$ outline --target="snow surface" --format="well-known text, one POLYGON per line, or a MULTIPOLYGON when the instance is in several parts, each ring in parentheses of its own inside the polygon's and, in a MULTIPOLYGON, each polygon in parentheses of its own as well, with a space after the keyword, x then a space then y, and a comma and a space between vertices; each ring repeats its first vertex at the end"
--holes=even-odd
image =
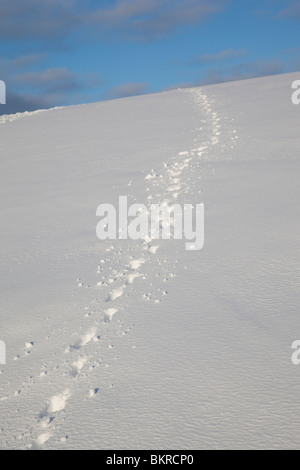
POLYGON ((1 299, 0 338, 7 346, 7 364, 0 369, 0 449, 163 449, 300 448, 300 368, 292 365, 291 343, 300 338, 299 315, 299 196, 300 108, 291 104, 291 84, 299 73, 199 88, 172 91, 159 94, 2 118, 0 127, 1 259, 1 299), (169 202, 205 204, 205 245, 202 251, 185 251, 185 241, 99 241, 96 237, 96 208, 103 203, 117 204, 120 194, 142 204, 169 202))

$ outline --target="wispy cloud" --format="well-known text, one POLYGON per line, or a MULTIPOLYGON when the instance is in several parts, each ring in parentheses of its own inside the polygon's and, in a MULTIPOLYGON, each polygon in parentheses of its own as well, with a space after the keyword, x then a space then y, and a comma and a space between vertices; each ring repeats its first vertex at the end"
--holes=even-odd
POLYGON ((3 75, 3 73, 5 74, 12 71, 29 67, 40 62, 45 59, 46 55, 45 53, 41 53, 39 54, 33 54, 21 56, 11 59, 0 57, 0 70, 3 75))
POLYGON ((43 39, 56 39, 67 36, 72 31, 83 29, 88 29, 89 33, 101 36, 111 32, 113 36, 118 35, 132 39, 154 39, 183 25, 197 24, 210 15, 218 13, 231 1, 229 0, 118 0, 108 7, 106 2, 102 7, 92 2, 82 2, 76 0, 22 0, 1 0, 0 37, 4 38, 43 39))
POLYGON ((114 6, 106 9, 100 10, 94 15, 93 19, 94 23, 105 30, 114 28, 132 38, 136 37, 140 39, 154 39, 172 31, 181 26, 196 24, 201 22, 210 15, 218 13, 223 10, 230 0, 216 0, 214 1, 206 0, 119 0, 114 6))
POLYGON ((280 17, 286 17, 297 20, 300 20, 300 5, 299 0, 288 0, 284 3, 286 3, 285 7, 281 11, 279 14, 280 17))
POLYGON ((0 5, 1 14, 0 17, 0 37, 17 39, 18 38, 30 39, 37 38, 55 38, 63 36, 68 32, 79 24, 79 16, 76 10, 77 0, 1 0, 0 5))
POLYGON ((139 95, 147 92, 148 88, 148 84, 146 83, 139 83, 129 82, 131 83, 126 83, 116 87, 111 88, 107 93, 107 97, 111 99, 117 98, 121 98, 139 95))
POLYGON ((199 65, 201 66, 230 60, 246 56, 247 52, 245 49, 233 50, 235 49, 228 49, 215 54, 206 54, 201 56, 197 58, 194 58, 190 60, 190 64, 199 65))
POLYGON ((66 68, 52 68, 42 72, 29 72, 15 77, 14 82, 20 85, 37 88, 41 90, 46 93, 47 92, 56 91, 54 92, 68 91, 72 91, 81 88, 81 86, 78 81, 75 74, 71 71, 66 68))

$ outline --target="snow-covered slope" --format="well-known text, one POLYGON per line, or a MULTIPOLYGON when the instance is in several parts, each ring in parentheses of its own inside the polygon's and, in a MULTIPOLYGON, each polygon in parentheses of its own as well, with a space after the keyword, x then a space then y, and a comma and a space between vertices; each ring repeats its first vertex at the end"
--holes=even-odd
POLYGON ((300 108, 291 104, 291 83, 300 76, 294 74, 185 90, 4 118, 0 122, 1 264, 1 295, 0 338, 7 346, 7 364, 0 368, 0 449, 98 449, 299 448, 300 370, 291 363, 291 342, 300 338, 299 315, 299 196, 300 108), (205 203, 205 245, 202 251, 186 251, 184 241, 101 241, 96 238, 96 208, 103 203, 117 204, 120 195, 128 195, 129 201, 147 204, 154 202, 205 203))

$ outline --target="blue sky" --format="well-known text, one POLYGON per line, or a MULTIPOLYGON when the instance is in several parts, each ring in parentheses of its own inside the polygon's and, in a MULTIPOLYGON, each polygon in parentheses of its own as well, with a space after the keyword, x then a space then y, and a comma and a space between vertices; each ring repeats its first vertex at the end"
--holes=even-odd
POLYGON ((48 107, 84 103, 154 92, 175 88, 221 82, 300 70, 300 0, 73 0, 0 0, 0 79, 5 81, 7 86, 7 104, 0 107, 0 114, 48 107))

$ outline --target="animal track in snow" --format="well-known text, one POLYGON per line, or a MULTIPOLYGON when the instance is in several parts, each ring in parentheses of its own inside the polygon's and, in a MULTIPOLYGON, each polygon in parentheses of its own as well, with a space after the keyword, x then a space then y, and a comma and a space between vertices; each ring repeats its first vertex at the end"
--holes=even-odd
POLYGON ((67 348, 65 352, 67 353, 79 350, 87 345, 92 341, 96 342, 100 339, 97 335, 97 329, 96 327, 92 327, 74 344, 67 348))
POLYGON ((125 287, 126 287, 124 284, 123 286, 119 288, 114 290, 108 295, 107 302, 113 301, 117 299, 123 295, 125 287))
POLYGON ((47 408, 47 415, 50 415, 64 410, 66 406, 68 401, 71 397, 71 393, 69 389, 66 389, 65 391, 58 395, 54 396, 49 400, 49 404, 47 408))
POLYGON ((71 371, 71 375, 75 378, 79 376, 81 371, 86 363, 87 361, 87 359, 83 357, 80 358, 76 360, 78 361, 73 362, 71 371))
POLYGON ((38 449, 42 447, 52 436, 53 435, 49 432, 39 435, 38 438, 37 437, 36 441, 35 445, 31 446, 35 449, 38 449))
POLYGON ((149 252, 149 253, 154 254, 156 254, 157 250, 161 247, 158 245, 156 246, 150 246, 146 247, 146 250, 150 251, 149 252))
MULTIPOLYGON (((177 266, 164 260, 164 244, 148 238, 140 243, 128 241, 126 248, 119 249, 119 245, 108 245, 103 247, 105 259, 97 259, 97 280, 93 283, 96 299, 94 298, 85 309, 84 320, 80 314, 79 322, 72 336, 77 342, 66 351, 71 353, 61 368, 64 379, 67 383, 65 391, 54 395, 50 400, 35 429, 29 435, 33 448, 42 448, 53 435, 58 443, 57 429, 59 417, 54 416, 66 408, 76 384, 75 379, 82 385, 89 374, 88 385, 84 392, 86 399, 96 397, 100 388, 94 388, 96 382, 91 382, 93 371, 102 364, 102 358, 97 360, 95 350, 99 348, 89 348, 88 360, 84 348, 92 342, 98 342, 96 326, 82 330, 84 324, 89 324, 92 320, 102 329, 105 340, 104 344, 114 352, 112 344, 117 335, 125 337, 126 333, 118 314, 114 319, 116 312, 125 310, 126 302, 118 309, 104 302, 114 302, 126 293, 126 301, 142 299, 155 305, 165 301, 169 291, 162 289, 168 286, 167 282, 176 275, 172 270, 177 266), (145 262, 151 265, 147 275, 138 271, 145 262), (158 272, 157 279, 153 280, 152 272, 158 272), (138 277, 137 286, 131 286, 138 277), (112 307, 104 310, 103 305, 112 307), (113 325, 109 325, 114 317, 113 325), (92 305, 97 308, 92 310, 92 305), (159 250, 159 256, 155 256, 159 250)), ((149 207, 152 202, 157 203, 173 204, 180 197, 184 198, 191 194, 192 184, 199 184, 197 172, 202 161, 208 158, 209 152, 214 151, 213 147, 223 138, 217 113, 208 104, 203 127, 206 137, 204 142, 194 138, 193 149, 181 152, 161 167, 151 171, 145 178, 148 186, 145 194, 149 207)), ((33 382, 42 381, 44 386, 54 381, 54 372, 58 370, 59 359, 57 356, 54 363, 41 363, 33 382), (49 373, 49 378, 44 379, 49 373)), ((17 399, 12 396, 0 398, 0 402, 7 399, 21 400, 20 394, 28 390, 29 382, 15 388, 17 399)), ((19 355, 15 356, 15 360, 23 360, 23 354, 34 353, 34 342, 27 342, 19 355)), ((78 278, 79 292, 85 297, 87 285, 85 278, 78 278)), ((198 101, 203 104, 207 98, 200 92, 198 101)), ((68 436, 61 438, 61 442, 66 442, 68 436)))
POLYGON ((118 311, 118 309, 114 308, 110 308, 106 310, 105 311, 104 321, 106 322, 111 322, 113 317, 118 311))
POLYGON ((83 347, 90 343, 91 341, 95 341, 95 343, 98 339, 96 335, 97 335, 97 328, 95 327, 93 327, 84 334, 81 339, 80 346, 83 347))
POLYGON ((128 282, 129 284, 133 284, 134 280, 142 276, 140 273, 132 273, 128 274, 128 282))
POLYGON ((132 269, 137 270, 147 261, 143 258, 138 258, 140 259, 134 259, 130 261, 130 265, 132 269))

